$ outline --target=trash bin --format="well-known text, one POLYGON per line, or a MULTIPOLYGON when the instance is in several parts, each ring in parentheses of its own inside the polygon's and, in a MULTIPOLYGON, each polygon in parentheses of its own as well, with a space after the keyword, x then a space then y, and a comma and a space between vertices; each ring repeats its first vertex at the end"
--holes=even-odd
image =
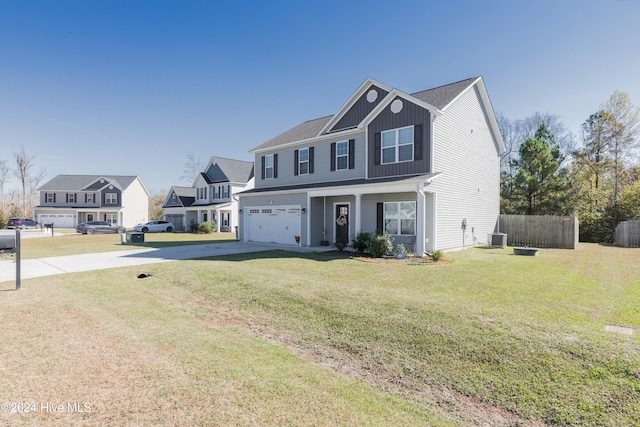
POLYGON ((238 228, 238 226, 234 226, 235 230, 235 233, 236 241, 239 241, 238 228))
POLYGON ((127 242, 127 235, 126 233, 122 233, 120 234, 121 240, 121 244, 126 244, 127 242))

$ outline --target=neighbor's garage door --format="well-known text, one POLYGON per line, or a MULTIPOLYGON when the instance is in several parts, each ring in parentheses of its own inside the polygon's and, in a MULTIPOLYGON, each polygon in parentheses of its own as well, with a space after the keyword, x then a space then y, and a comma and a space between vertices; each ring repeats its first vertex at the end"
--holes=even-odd
POLYGON ((43 225, 46 224, 54 224, 54 227, 63 228, 74 228, 74 222, 73 215, 69 214, 43 214, 39 216, 38 222, 43 225))
POLYGON ((276 243, 292 245, 296 245, 295 236, 301 236, 301 210, 300 206, 270 206, 266 207, 253 207, 245 209, 245 229, 247 233, 244 240, 257 242, 276 243))

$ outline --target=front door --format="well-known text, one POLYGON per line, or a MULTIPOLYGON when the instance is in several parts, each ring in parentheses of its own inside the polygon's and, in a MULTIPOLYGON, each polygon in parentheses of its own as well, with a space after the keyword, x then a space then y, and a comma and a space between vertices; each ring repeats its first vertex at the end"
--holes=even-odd
POLYGON ((335 204, 336 212, 335 218, 336 223, 335 230, 335 242, 349 243, 349 204, 335 204))

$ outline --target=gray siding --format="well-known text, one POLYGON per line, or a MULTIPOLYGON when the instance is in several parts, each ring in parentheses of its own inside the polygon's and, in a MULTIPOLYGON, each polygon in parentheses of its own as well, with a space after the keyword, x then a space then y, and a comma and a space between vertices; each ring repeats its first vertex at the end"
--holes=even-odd
POLYGON ((430 146, 431 142, 429 139, 431 132, 429 131, 431 119, 429 111, 402 98, 403 108, 397 115, 390 110, 390 103, 368 126, 368 143, 369 150, 368 169, 370 178, 389 176, 395 176, 420 173, 430 173, 430 146), (422 125, 422 159, 408 162, 389 164, 384 165, 380 164, 376 165, 376 158, 380 153, 376 153, 375 144, 375 135, 380 132, 393 129, 409 126, 422 125))
POLYGON ((363 133, 327 140, 323 140, 312 144, 300 145, 270 152, 257 154, 255 158, 256 171, 255 188, 263 188, 324 182, 331 182, 362 178, 365 176, 365 142, 364 131, 363 133), (347 141, 355 138, 355 168, 338 171, 331 171, 331 142, 347 141), (294 175, 294 150, 309 147, 314 147, 314 173, 306 175, 294 175), (262 157, 266 154, 275 154, 278 153, 277 178, 271 179, 262 179, 261 167, 262 163, 262 157))
POLYGON ((448 107, 442 116, 436 118, 434 122, 434 170, 442 173, 429 187, 429 191, 437 191, 437 224, 436 249, 456 249, 472 245, 475 237, 481 244, 486 242, 487 234, 493 232, 498 217, 500 197, 499 190, 499 156, 496 141, 492 133, 476 87, 461 96, 456 102, 448 107), (467 218, 467 229, 462 231, 462 221, 467 218))
POLYGON ((356 127, 384 98, 388 93, 388 92, 374 85, 367 89, 364 93, 333 127, 330 131, 334 131, 356 127), (369 102, 367 99, 367 95, 370 90, 377 90, 378 95, 374 102, 369 102))
POLYGON ((45 207, 76 207, 80 208, 89 207, 100 207, 101 199, 100 193, 72 192, 62 192, 58 191, 54 192, 48 191, 40 191, 40 206, 45 207), (90 203, 85 202, 85 194, 94 194, 94 202, 90 203), (46 194, 55 194, 55 202, 47 203, 46 198, 46 194), (67 202, 67 194, 76 194, 76 202, 67 202))

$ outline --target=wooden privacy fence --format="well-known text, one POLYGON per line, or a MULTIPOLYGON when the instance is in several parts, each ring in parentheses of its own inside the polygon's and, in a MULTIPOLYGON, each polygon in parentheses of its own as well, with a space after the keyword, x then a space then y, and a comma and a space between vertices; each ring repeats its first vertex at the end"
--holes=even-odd
POLYGON ((579 223, 577 217, 549 216, 519 215, 499 215, 498 225, 499 227, 498 232, 507 234, 507 244, 514 246, 523 246, 547 248, 552 248, 575 249, 578 243, 579 233, 579 223))
POLYGON ((640 220, 629 220, 619 223, 615 230, 615 244, 619 246, 636 248, 640 247, 640 220))

